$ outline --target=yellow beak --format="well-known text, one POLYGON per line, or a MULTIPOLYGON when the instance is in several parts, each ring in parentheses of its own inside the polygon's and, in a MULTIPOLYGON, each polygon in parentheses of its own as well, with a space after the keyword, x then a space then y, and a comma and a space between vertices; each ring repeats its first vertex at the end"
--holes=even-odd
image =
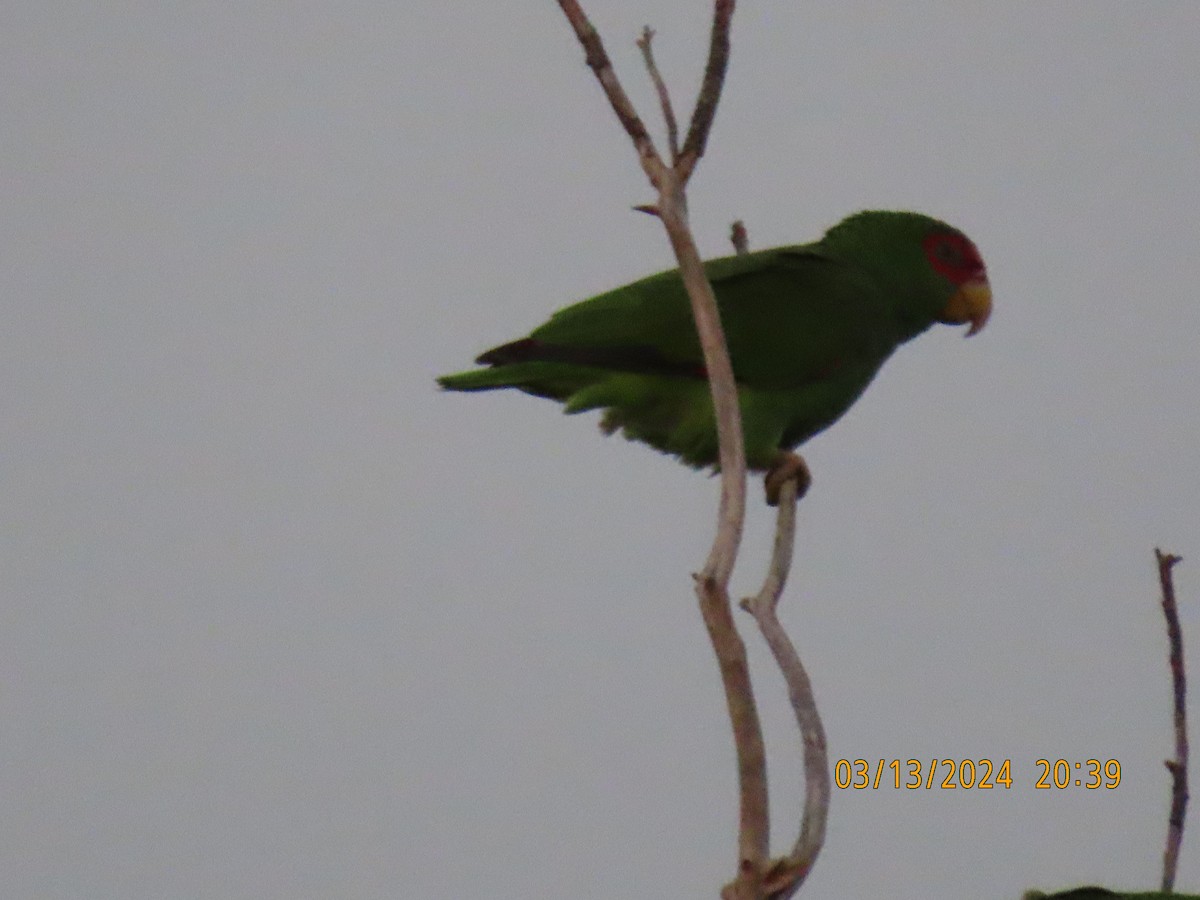
POLYGON ((980 331, 989 319, 992 308, 992 296, 989 284, 986 280, 977 280, 965 283, 953 294, 939 316, 938 321, 948 324, 971 324, 965 336, 969 337, 980 331))

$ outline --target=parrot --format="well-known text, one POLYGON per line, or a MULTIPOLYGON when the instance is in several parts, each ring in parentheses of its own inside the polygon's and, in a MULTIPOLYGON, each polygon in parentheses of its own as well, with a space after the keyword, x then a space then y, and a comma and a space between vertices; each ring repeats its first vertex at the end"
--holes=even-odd
MULTIPOLYGON (((737 385, 747 470, 771 473, 799 446, 837 421, 855 402, 896 348, 938 323, 968 326, 967 337, 980 332, 991 315, 992 295, 984 262, 974 243, 960 231, 934 218, 914 212, 871 210, 855 213, 827 230, 821 240, 708 260, 703 266, 714 291, 737 385)), ((601 429, 648 445, 694 468, 719 467, 714 410, 704 361, 687 293, 677 269, 655 274, 559 310, 527 336, 489 349, 476 359, 479 368, 437 378, 443 390, 471 392, 510 388, 562 403, 566 414, 602 409, 601 429)))

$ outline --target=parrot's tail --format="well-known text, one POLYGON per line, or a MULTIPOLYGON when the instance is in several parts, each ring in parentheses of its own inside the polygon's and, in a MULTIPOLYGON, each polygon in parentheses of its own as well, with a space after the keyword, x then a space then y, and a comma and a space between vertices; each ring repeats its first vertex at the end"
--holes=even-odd
POLYGON ((437 378, 438 385, 447 390, 472 392, 508 388, 514 388, 533 395, 561 401, 595 379, 594 374, 585 369, 560 363, 533 361, 499 365, 486 368, 452 374, 437 378))
POLYGON ((518 382, 514 381, 509 372, 496 368, 488 368, 437 377, 437 383, 444 389, 456 391, 476 391, 496 389, 518 386, 518 382))

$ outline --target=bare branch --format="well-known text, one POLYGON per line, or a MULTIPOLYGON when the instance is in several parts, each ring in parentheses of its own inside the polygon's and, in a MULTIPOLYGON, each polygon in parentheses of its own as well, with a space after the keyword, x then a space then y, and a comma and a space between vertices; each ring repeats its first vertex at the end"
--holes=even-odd
MULTIPOLYGON (((721 477, 721 495, 715 538, 701 577, 712 578, 727 592, 745 521, 745 448, 742 435, 742 411, 738 406, 738 393, 715 299, 688 224, 688 203, 683 190, 696 160, 686 164, 686 175, 665 165, 619 81, 595 28, 576 0, 557 0, 577 38, 617 117, 632 141, 643 170, 660 195, 655 207, 679 264, 679 274, 688 293, 713 400, 721 477)), ((716 0, 713 23, 713 47, 725 47, 722 59, 727 60, 733 0, 716 0)), ((720 96, 721 82, 725 75, 725 61, 716 67, 712 49, 700 97, 720 96)), ((710 126, 717 106, 714 97, 706 114, 710 126)), ((698 108, 692 118, 692 133, 697 133, 698 108)), ((698 139, 702 148, 708 129, 707 125, 698 139)))
POLYGON ((745 454, 736 386, 715 300, 687 222, 684 186, 704 148, 720 94, 729 55, 729 32, 735 0, 715 0, 710 52, 703 82, 679 165, 670 169, 663 164, 641 120, 619 82, 598 33, 575 0, 558 0, 615 112, 634 144, 645 172, 660 194, 656 209, 667 230, 692 307, 712 391, 718 435, 721 491, 717 536, 701 576, 714 579, 726 590, 740 541, 745 507, 745 454))
POLYGON ((665 167, 644 124, 638 115, 632 103, 620 84, 598 33, 576 0, 558 0, 560 6, 574 30, 584 50, 587 64, 593 71, 601 85, 618 119, 633 142, 643 168, 654 186, 661 190, 662 171, 665 167))
POLYGON ((1171 775, 1172 785, 1167 841, 1164 853, 1162 892, 1169 893, 1173 890, 1189 795, 1187 772, 1189 751, 1186 723, 1186 675, 1184 663, 1182 635, 1172 577, 1172 568, 1181 561, 1181 557, 1165 553, 1155 547, 1162 597, 1162 607, 1166 621, 1170 648, 1169 658, 1173 687, 1173 716, 1175 736, 1175 758, 1164 763, 1171 775))
POLYGON ((812 868, 823 845, 831 794, 826 739, 810 681, 793 644, 778 619, 777 607, 790 570, 794 543, 796 506, 812 479, 801 456, 786 453, 772 471, 780 473, 776 533, 768 576, 758 594, 741 602, 741 606, 752 614, 786 682, 793 711, 802 737, 805 780, 805 802, 798 836, 789 855, 773 861, 764 880, 764 887, 771 900, 786 900, 797 891, 812 868))
POLYGON ((712 120, 728 56, 728 33, 734 0, 716 0, 712 44, 710 59, 688 140, 693 146, 692 158, 672 167, 664 165, 634 108, 619 83, 599 36, 575 0, 558 0, 616 114, 633 141, 644 171, 659 194, 654 210, 664 224, 690 301, 712 393, 718 439, 721 486, 717 532, 704 569, 696 578, 696 590, 723 678, 737 752, 740 794, 738 875, 722 894, 747 900, 763 896, 762 878, 769 853, 765 758, 762 736, 749 677, 744 645, 733 622, 727 587, 740 544, 745 510, 746 464, 737 388, 714 296, 688 225, 684 186, 702 152, 712 120))
POLYGON ((718 438, 718 455, 721 479, 717 534, 701 576, 714 580, 726 592, 740 543, 745 513, 746 466, 739 400, 731 362, 719 316, 715 295, 709 283, 687 222, 682 196, 683 188, 671 169, 666 176, 678 194, 663 192, 660 198, 659 211, 678 261, 680 274, 690 298, 713 398, 718 438))
POLYGON ((757 884, 769 856, 769 811, 765 747, 751 683, 746 649, 733 621, 728 591, 711 577, 697 575, 696 589, 703 618, 716 654, 722 677, 729 714, 735 738, 740 799, 739 810, 739 856, 738 875, 734 883, 726 887, 726 891, 737 890, 734 886, 748 877, 757 884))
POLYGON ((663 222, 677 260, 680 274, 690 299, 712 392, 718 436, 721 489, 717 534, 701 576, 714 579, 726 591, 740 542, 745 510, 745 455, 737 388, 714 297, 688 225, 684 188, 707 140, 728 61, 730 24, 735 0, 716 0, 708 65, 679 165, 668 168, 661 160, 641 120, 619 82, 597 31, 576 0, 558 0, 615 112, 633 141, 644 171, 658 191, 657 214, 663 222), (689 160, 688 145, 694 148, 689 160))
POLYGON ((659 98, 661 108, 667 130, 668 144, 672 166, 679 160, 678 127, 668 89, 656 65, 651 45, 655 32, 648 25, 644 27, 642 36, 636 43, 642 52, 644 61, 659 98))
POLYGON ((704 153, 717 106, 722 90, 730 52, 730 26, 736 0, 714 0, 713 26, 711 32, 709 54, 702 83, 682 150, 675 168, 679 171, 682 181, 686 183, 699 159, 704 153))

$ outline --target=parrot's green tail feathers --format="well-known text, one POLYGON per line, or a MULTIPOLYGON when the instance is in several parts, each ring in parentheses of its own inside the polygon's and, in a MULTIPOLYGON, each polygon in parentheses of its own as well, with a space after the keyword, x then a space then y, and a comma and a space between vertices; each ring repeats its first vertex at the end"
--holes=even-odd
POLYGON ((511 371, 494 368, 487 368, 437 377, 437 383, 446 390, 461 391, 479 391, 518 386, 513 380, 511 371))
POLYGON ((437 382, 442 388, 455 391, 481 391, 508 388, 515 388, 531 395, 562 401, 593 379, 590 373, 577 367, 553 362, 531 361, 500 365, 438 377, 437 382))

